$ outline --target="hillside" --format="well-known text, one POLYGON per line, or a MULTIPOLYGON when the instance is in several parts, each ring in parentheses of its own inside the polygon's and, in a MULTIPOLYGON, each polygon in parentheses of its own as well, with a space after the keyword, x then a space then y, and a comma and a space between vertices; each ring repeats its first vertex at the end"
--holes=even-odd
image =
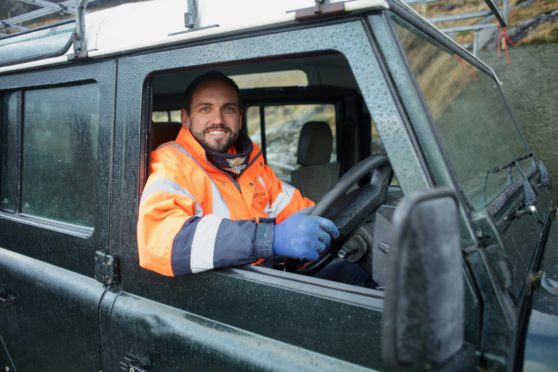
MULTIPOLYGON (((517 46, 552 43, 558 42, 558 1, 554 0, 509 0, 508 23, 508 33, 511 39, 517 46)), ((415 5, 413 7, 417 12, 430 19, 443 16, 454 16, 467 13, 480 12, 490 10, 484 0, 444 0, 415 5)), ((436 23, 438 27, 443 28, 470 25, 480 23, 496 23, 494 16, 457 21, 436 23)), ((462 32, 451 35, 461 43, 470 43, 472 39, 472 32, 462 32)), ((496 30, 491 28, 492 38, 496 40, 496 30)), ((496 1, 500 9, 502 1, 496 1)))
MULTIPOLYGON (((558 83, 556 79, 556 61, 558 57, 558 0, 509 0, 508 36, 512 43, 507 42, 509 61, 502 43, 498 52, 498 34, 496 28, 481 31, 481 45, 478 56, 493 68, 503 84, 502 88, 523 134, 535 153, 544 161, 553 179, 558 179, 558 149, 547 142, 549 138, 558 138, 558 127, 555 123, 558 116, 558 83)), ((429 18, 489 10, 484 0, 451 0, 413 6, 416 11, 429 18)), ((463 32, 450 35, 464 45, 472 43, 473 32, 463 32)), ((480 18, 465 21, 440 23, 436 25, 442 28, 478 23, 480 18)), ((496 23, 494 16, 485 20, 490 23, 496 23)), ((553 193, 555 200, 558 199, 558 190, 554 189, 553 193)))

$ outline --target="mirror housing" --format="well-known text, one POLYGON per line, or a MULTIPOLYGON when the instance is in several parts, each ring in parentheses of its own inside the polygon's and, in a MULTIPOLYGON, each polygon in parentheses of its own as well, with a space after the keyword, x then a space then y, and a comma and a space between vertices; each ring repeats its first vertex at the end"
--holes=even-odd
MULTIPOLYGON (((434 189, 405 196, 396 208, 393 218, 395 237, 394 243, 388 254, 389 264, 386 283, 382 332, 382 352, 385 365, 395 369, 446 369, 451 358, 460 354, 460 363, 464 362, 461 351, 465 349, 464 336, 464 286, 457 200, 454 192, 448 189, 434 189)), ((472 360, 466 356, 465 360, 472 360)), ((469 349, 467 355, 471 354, 469 349)))

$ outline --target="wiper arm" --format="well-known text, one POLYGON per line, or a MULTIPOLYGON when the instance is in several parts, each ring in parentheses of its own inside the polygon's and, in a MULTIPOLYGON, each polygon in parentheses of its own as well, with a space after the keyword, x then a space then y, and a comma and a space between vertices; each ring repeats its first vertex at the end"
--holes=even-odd
POLYGON ((518 169, 520 167, 519 166, 518 162, 524 160, 533 156, 533 153, 528 153, 528 154, 515 158, 508 163, 498 167, 496 167, 486 172, 489 174, 492 173, 497 173, 501 171, 502 170, 513 167, 513 166, 518 165, 518 169))
POLYGON ((511 176, 511 168, 516 166, 522 177, 522 184, 524 192, 524 208, 530 213, 536 213, 536 208, 535 206, 537 202, 536 195, 530 183, 528 178, 523 171, 519 163, 519 162, 528 158, 533 157, 533 153, 528 153, 527 155, 520 156, 501 166, 498 166, 492 169, 487 171, 485 175, 485 180, 483 190, 483 195, 486 195, 486 188, 489 175, 497 173, 505 169, 510 169, 510 178, 511 176))

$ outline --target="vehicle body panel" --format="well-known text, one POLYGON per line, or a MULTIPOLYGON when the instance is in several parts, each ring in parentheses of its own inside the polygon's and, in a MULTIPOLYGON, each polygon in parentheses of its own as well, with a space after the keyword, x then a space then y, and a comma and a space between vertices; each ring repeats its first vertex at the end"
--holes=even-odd
POLYGON ((20 370, 32 370, 41 365, 48 366, 48 370, 77 370, 86 365, 100 370, 99 330, 98 307, 105 289, 102 284, 89 277, 34 259, 0 248, 0 293, 2 300, 0 307, 0 327, 3 345, 10 360, 0 360, 2 366, 11 365, 20 370))
MULTIPOLYGON (((443 185, 455 191, 459 205, 465 286, 465 341, 475 348, 483 369, 512 371, 524 362, 524 369, 555 366, 556 358, 543 352, 558 339, 558 303, 556 295, 536 286, 537 278, 557 281, 558 228, 553 223, 556 209, 536 166, 524 170, 525 177, 515 180, 485 208, 476 211, 467 200, 420 86, 394 26, 393 13, 429 36, 437 47, 455 54, 499 84, 492 70, 442 34, 402 3, 392 1, 387 11, 383 1, 363 1, 357 12, 296 22, 293 14, 280 14, 273 23, 207 29, 170 37, 164 32, 153 39, 121 46, 95 51, 83 60, 56 59, 57 66, 49 65, 53 60, 0 68, 0 93, 94 82, 100 90, 100 128, 96 191, 97 211, 94 226, 85 228, 6 211, 0 211, 0 342, 0 363, 23 370, 44 366, 45 370, 75 369, 84 366, 97 370, 140 369, 166 370, 197 369, 358 370, 364 368, 383 369, 381 327, 384 295, 382 289, 362 288, 262 267, 231 268, 175 278, 164 277, 139 268, 136 237, 139 200, 149 171, 149 157, 154 101, 167 99, 162 84, 180 101, 182 86, 192 76, 214 68, 228 72, 268 71, 275 61, 336 54, 346 60, 348 71, 353 74, 356 87, 315 85, 342 112, 337 114, 338 146, 343 172, 370 153, 370 127, 374 124, 399 183, 390 193, 387 204, 393 209, 402 195, 443 185), (115 282, 101 284, 95 268, 96 251, 114 258, 115 282), (525 213, 525 183, 535 189, 537 213, 525 213), (329 93, 337 87, 354 106, 329 93), (31 358, 23 359, 38 344, 45 348, 31 358), (364 3, 376 6, 365 11, 364 3)), ((311 102, 317 95, 310 97, 292 96, 294 103, 311 102)), ((512 117, 511 123, 491 123, 517 129, 512 117)), ((103 28, 99 14, 93 31, 103 28)), ((289 102, 288 93, 276 93, 285 102, 289 102)), ((257 89, 250 98, 258 102, 257 89)), ((110 35, 110 26, 100 36, 110 35)), ((320 82, 319 70, 313 78, 320 82)))

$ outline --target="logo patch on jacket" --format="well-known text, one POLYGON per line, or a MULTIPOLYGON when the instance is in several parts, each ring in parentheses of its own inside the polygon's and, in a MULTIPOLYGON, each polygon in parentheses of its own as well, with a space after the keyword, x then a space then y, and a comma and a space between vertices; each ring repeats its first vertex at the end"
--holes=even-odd
POLYGON ((229 167, 225 169, 236 174, 240 174, 246 167, 246 157, 237 157, 235 158, 229 159, 225 159, 229 166, 229 167))

